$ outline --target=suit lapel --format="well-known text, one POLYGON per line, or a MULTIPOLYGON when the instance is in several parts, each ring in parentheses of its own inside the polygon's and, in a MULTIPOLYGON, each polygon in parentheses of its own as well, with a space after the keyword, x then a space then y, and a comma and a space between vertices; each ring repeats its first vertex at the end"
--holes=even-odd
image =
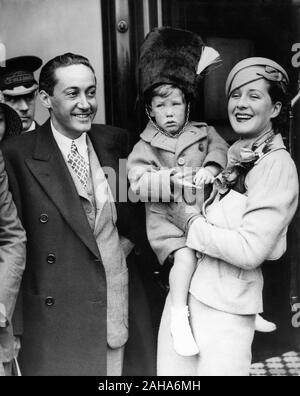
POLYGON ((82 241, 91 251, 98 258, 99 254, 98 248, 81 203, 74 183, 60 151, 51 132, 50 122, 49 121, 41 127, 37 134, 35 150, 32 159, 26 159, 26 164, 36 179, 49 197, 54 203, 66 221, 69 225, 82 241))
MULTIPOLYGON (((105 130, 105 126, 98 126, 98 129, 92 129, 88 134, 101 166, 104 172, 108 176, 107 180, 114 200, 117 213, 117 217, 122 222, 124 212, 126 212, 125 208, 128 207, 127 203, 129 199, 128 196, 128 188, 129 188, 126 169, 126 165, 118 163, 121 157, 126 161, 125 155, 120 153, 126 151, 125 147, 120 147, 120 143, 115 136, 111 136, 108 131, 105 130), (102 132, 100 128, 103 128, 102 132)), ((117 226, 120 227, 120 221, 118 221, 117 226)))
POLYGON ((105 204, 108 199, 108 187, 106 178, 101 167, 98 159, 91 142, 89 138, 87 140, 89 155, 91 174, 91 178, 93 183, 94 191, 94 196, 96 201, 97 207, 97 219, 100 216, 105 204))
MULTIPOLYGON (((92 131, 88 133, 90 139, 101 166, 104 172, 107 176, 107 180, 117 206, 119 194, 119 189, 120 183, 125 182, 120 179, 119 168, 119 152, 116 152, 116 144, 113 140, 109 140, 108 136, 102 135, 101 131, 95 131, 95 133, 91 133, 92 131)), ((126 171, 125 174, 126 177, 126 171)))

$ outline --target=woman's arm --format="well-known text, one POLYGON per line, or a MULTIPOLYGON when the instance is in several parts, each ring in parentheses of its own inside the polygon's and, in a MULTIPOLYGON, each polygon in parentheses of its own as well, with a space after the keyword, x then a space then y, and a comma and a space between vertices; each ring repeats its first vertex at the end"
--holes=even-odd
POLYGON ((248 174, 246 179, 248 194, 246 209, 240 227, 235 230, 226 229, 207 223, 203 217, 196 218, 190 226, 187 237, 187 246, 210 256, 221 259, 243 269, 252 269, 260 265, 269 256, 283 232, 290 222, 296 210, 298 201, 298 180, 296 168, 288 153, 280 149, 268 155, 259 162, 248 174))

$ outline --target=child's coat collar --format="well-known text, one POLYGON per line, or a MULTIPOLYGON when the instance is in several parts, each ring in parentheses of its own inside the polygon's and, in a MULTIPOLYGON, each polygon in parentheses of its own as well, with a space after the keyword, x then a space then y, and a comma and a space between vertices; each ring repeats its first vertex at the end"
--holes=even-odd
POLYGON ((142 140, 148 143, 152 146, 158 148, 174 153, 176 152, 178 156, 182 151, 196 142, 206 137, 207 137, 207 124, 202 122, 189 122, 186 127, 184 132, 180 136, 176 138, 169 137, 161 133, 155 129, 153 125, 149 122, 147 126, 143 132, 140 136, 142 140))

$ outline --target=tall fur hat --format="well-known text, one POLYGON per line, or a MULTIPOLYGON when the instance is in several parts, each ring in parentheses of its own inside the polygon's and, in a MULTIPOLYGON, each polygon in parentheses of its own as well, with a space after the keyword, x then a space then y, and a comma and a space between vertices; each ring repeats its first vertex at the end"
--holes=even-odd
MULTIPOLYGON (((148 92, 156 86, 163 84, 173 84, 177 86, 190 98, 196 97, 198 88, 198 83, 201 78, 200 75, 210 64, 210 59, 205 60, 202 66, 200 66, 200 61, 203 57, 205 46, 200 36, 190 31, 166 27, 155 28, 148 33, 141 47, 138 68, 140 95, 144 99, 148 92)), ((214 50, 213 51, 219 56, 219 54, 214 50)))

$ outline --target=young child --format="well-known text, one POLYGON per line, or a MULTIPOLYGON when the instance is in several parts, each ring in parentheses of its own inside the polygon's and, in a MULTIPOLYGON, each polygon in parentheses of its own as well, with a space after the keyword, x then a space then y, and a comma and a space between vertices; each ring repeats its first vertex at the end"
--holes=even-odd
MULTIPOLYGON (((168 28, 160 28, 149 33, 142 48, 140 63, 140 75, 144 101, 149 122, 144 132, 140 135, 141 139, 135 146, 128 160, 128 173, 132 189, 142 200, 146 201, 146 219, 148 239, 161 264, 173 253, 174 263, 169 277, 172 312, 170 327, 176 352, 184 357, 199 353, 189 324, 187 300, 191 278, 197 265, 196 253, 185 245, 185 235, 167 219, 165 204, 172 200, 183 184, 194 182, 198 185, 213 183, 214 178, 226 167, 227 144, 217 133, 214 128, 199 122, 189 122, 190 101, 195 97, 197 65, 201 57, 203 46, 201 38, 190 32, 168 28)), ((200 198, 203 202, 204 188, 200 198)))

